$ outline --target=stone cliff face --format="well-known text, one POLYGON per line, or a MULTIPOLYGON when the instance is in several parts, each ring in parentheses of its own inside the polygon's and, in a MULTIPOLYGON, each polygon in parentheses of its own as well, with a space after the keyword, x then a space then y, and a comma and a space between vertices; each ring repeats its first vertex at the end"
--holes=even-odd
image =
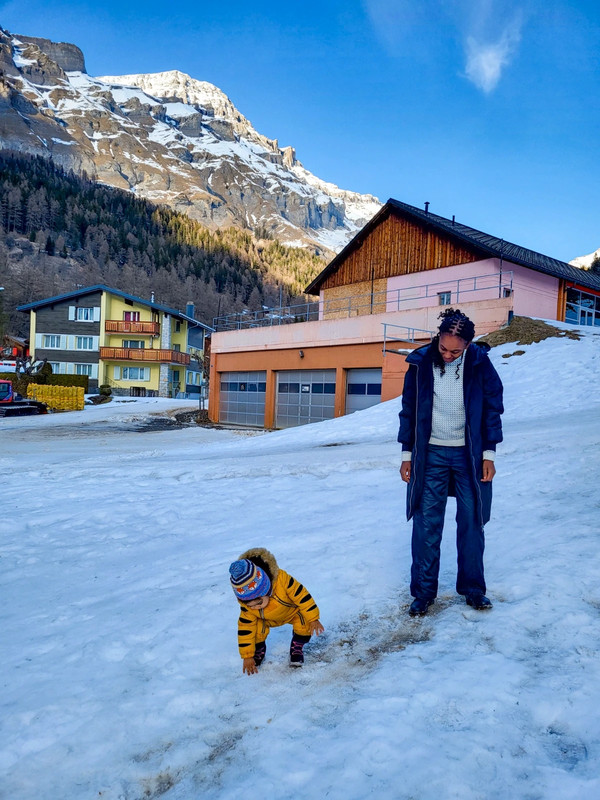
POLYGON ((74 45, 25 36, 13 36, 0 28, 0 147, 47 156, 62 166, 177 209, 213 228, 231 225, 254 230, 265 229, 284 242, 313 246, 323 252, 339 250, 381 207, 377 198, 346 192, 313 176, 297 161, 293 147, 280 148, 277 141, 261 135, 218 88, 177 71, 147 75, 91 77, 86 74, 83 53, 74 45))
POLYGON ((23 42, 35 45, 40 51, 44 53, 64 71, 86 71, 83 52, 75 45, 68 43, 55 43, 48 39, 24 36, 18 38, 23 42))

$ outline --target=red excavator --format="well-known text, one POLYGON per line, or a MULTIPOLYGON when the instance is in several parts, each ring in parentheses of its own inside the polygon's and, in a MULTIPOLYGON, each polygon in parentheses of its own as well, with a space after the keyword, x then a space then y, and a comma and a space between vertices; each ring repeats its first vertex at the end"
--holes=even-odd
POLYGON ((9 417, 31 415, 44 414, 48 412, 47 404, 33 400, 24 399, 20 394, 13 391, 12 383, 7 380, 0 380, 0 417, 9 417))

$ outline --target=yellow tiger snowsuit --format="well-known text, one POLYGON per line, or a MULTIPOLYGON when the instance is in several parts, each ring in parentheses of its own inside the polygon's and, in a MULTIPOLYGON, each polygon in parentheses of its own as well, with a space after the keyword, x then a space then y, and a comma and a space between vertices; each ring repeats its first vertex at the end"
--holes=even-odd
POLYGON ((250 609, 239 600, 241 609, 238 624, 238 641, 240 654, 242 659, 254 656, 256 644, 264 642, 272 627, 278 627, 288 623, 292 624, 294 633, 311 636, 309 623, 318 619, 320 615, 319 610, 311 595, 306 588, 290 575, 278 567, 275 557, 265 548, 256 548, 247 551, 240 556, 240 560, 248 559, 264 570, 270 578, 272 588, 269 602, 265 609, 250 609))

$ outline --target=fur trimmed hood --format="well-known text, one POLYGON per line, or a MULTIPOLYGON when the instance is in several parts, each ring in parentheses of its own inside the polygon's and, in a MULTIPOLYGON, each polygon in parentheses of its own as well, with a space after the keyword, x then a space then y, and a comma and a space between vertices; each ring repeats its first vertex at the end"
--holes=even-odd
POLYGON ((258 547, 259 548, 252 548, 246 551, 239 556, 239 560, 247 559, 251 561, 257 566, 265 571, 273 585, 278 577, 279 569, 275 556, 267 549, 258 547))

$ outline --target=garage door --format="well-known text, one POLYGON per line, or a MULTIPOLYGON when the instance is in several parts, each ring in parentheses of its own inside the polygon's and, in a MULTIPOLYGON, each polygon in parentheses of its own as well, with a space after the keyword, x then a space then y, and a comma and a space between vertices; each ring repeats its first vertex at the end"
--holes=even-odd
POLYGON ((346 415, 375 405, 381 402, 381 393, 382 369, 348 369, 347 374, 346 405, 346 415))
POLYGON ((277 377, 276 428, 287 428, 334 418, 335 384, 335 370, 296 370, 278 372, 277 377))
POLYGON ((255 427, 264 427, 266 387, 266 372, 226 372, 220 374, 220 388, 219 421, 255 427))

